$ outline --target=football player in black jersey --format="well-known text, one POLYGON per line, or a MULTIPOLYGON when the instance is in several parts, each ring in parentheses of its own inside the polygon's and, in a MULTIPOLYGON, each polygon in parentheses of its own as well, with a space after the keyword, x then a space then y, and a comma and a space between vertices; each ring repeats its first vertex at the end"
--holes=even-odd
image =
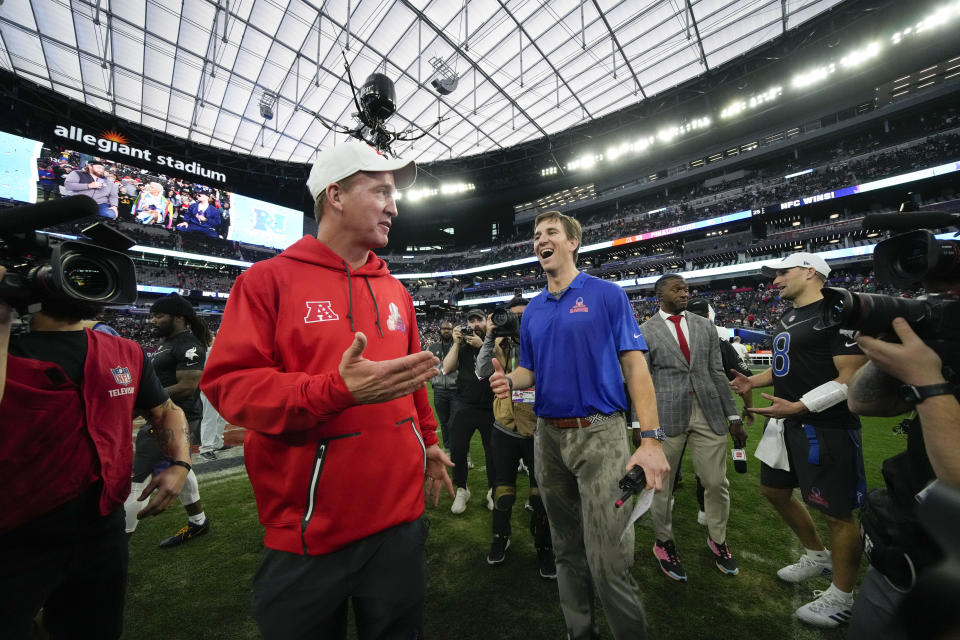
POLYGON ((800 582, 819 575, 832 575, 832 585, 815 599, 795 611, 802 621, 827 629, 849 621, 861 551, 858 526, 851 512, 861 506, 865 490, 859 419, 848 410, 846 401, 847 383, 866 361, 852 334, 843 332, 838 327, 814 330, 824 300, 820 290, 831 268, 817 254, 793 253, 772 266, 763 268, 764 275, 775 277, 773 286, 780 290, 780 297, 794 305, 780 318, 773 343, 772 368, 748 378, 739 372, 731 383, 737 394, 773 384, 774 394, 760 394, 772 403, 767 407, 753 407, 748 410, 770 418, 756 456, 765 459, 761 467, 762 491, 807 549, 797 562, 778 571, 778 577, 788 582, 800 582), (832 553, 823 546, 807 508, 792 495, 798 486, 805 504, 821 512, 829 527, 832 553), (782 437, 775 436, 782 425, 782 437), (761 450, 772 452, 761 457, 761 450))
MULTIPOLYGON (((150 319, 155 333, 162 339, 152 358, 153 367, 170 398, 184 411, 188 422, 191 441, 198 442, 198 429, 203 410, 199 395, 199 383, 205 360, 206 348, 210 335, 209 329, 196 314, 192 304, 180 295, 172 293, 157 300, 150 308, 150 319)), ((160 542, 161 549, 176 546, 207 532, 211 525, 205 514, 195 473, 191 469, 179 498, 188 515, 188 523, 172 536, 160 542)), ((151 425, 145 424, 137 434, 133 473, 133 483, 144 483, 152 475, 156 474, 164 463, 164 458, 150 435, 151 425)), ((132 534, 137 525, 136 513, 142 504, 127 500, 127 533, 132 534)))

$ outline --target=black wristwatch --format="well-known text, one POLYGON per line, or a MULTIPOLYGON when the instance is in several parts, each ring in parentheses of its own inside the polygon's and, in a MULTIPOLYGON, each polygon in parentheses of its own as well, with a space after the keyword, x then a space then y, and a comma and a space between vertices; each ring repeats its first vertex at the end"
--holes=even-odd
POLYGON ((646 438, 654 438, 661 442, 665 441, 667 437, 665 432, 662 427, 658 427, 650 430, 644 430, 640 431, 640 437, 645 439, 646 438))
POLYGON ((954 384, 946 382, 932 385, 918 386, 905 384, 900 387, 901 398, 905 401, 912 404, 918 404, 930 397, 942 395, 953 395, 955 388, 954 384))

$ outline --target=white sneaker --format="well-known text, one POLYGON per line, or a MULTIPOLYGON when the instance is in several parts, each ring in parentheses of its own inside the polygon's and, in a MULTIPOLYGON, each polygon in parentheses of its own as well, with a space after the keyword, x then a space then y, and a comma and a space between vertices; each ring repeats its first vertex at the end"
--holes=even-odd
POLYGON ((488 489, 486 496, 487 506, 488 510, 492 511, 494 510, 493 491, 492 489, 488 489))
POLYGON ((820 561, 816 560, 805 553, 801 556, 797 563, 784 567, 776 573, 780 579, 790 583, 799 583, 818 576, 828 577, 832 576, 832 561, 827 551, 828 555, 826 561, 820 561))
POLYGON ((834 628, 850 621, 854 599, 852 596, 846 597, 837 594, 831 589, 824 591, 814 591, 815 600, 797 609, 796 614, 801 621, 820 628, 834 628))
POLYGON ((706 515, 704 511, 698 511, 697 519, 697 523, 700 525, 705 526, 707 525, 706 515))
POLYGON ((467 504, 470 498, 470 493, 469 489, 463 488, 457 488, 454 501, 451 507, 451 512, 458 515, 463 513, 466 509, 467 504))

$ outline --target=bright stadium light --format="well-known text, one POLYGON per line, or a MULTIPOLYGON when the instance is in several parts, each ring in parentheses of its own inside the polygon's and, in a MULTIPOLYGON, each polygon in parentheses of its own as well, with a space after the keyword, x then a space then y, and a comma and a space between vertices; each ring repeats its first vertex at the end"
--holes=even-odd
POLYGON ((845 68, 850 68, 855 67, 876 57, 881 51, 880 42, 874 41, 862 49, 853 51, 849 53, 840 60, 840 64, 845 68))
POLYGON ((792 79, 791 84, 795 89, 801 89, 823 81, 829 76, 835 72, 836 68, 834 62, 829 64, 811 69, 797 75, 792 79))

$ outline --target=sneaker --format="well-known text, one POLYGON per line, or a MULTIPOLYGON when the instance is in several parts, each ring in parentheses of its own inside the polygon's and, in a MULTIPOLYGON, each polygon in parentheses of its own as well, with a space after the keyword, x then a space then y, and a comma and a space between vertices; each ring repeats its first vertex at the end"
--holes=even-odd
POLYGON ((177 546, 208 532, 210 528, 210 521, 208 516, 201 525, 196 525, 189 522, 174 535, 160 542, 159 548, 169 548, 177 546))
POLYGON ((698 511, 697 520, 698 525, 706 526, 707 524, 705 511, 698 511))
POLYGON ((804 553, 799 559, 797 563, 784 567, 777 572, 778 577, 782 580, 791 583, 800 583, 817 576, 832 577, 832 562, 829 558, 824 562, 818 561, 804 553))
POLYGON ((653 548, 654 554, 658 561, 661 569, 667 576, 676 581, 687 582, 687 576, 680 560, 673 541, 661 541, 657 539, 653 548))
POLYGON ((458 515, 463 513, 466 509, 467 504, 470 498, 470 493, 469 489, 463 488, 457 488, 454 501, 451 507, 451 512, 458 515))
POLYGON ((216 453, 213 451, 205 451, 207 452, 199 453, 199 457, 207 461, 213 461, 217 459, 216 453))
POLYGON ((715 543, 708 535, 708 547, 715 557, 716 565, 720 571, 728 575, 736 575, 740 572, 737 563, 733 557, 726 543, 715 543))
POLYGON ((796 616, 802 621, 813 626, 824 628, 835 628, 842 624, 849 622, 852 614, 851 610, 854 600, 852 596, 845 597, 836 593, 831 588, 826 591, 814 591, 815 600, 797 609, 796 616))
POLYGON ((522 458, 519 462, 518 469, 518 473, 528 474, 529 476, 529 471, 522 458))
POLYGON ((502 564, 505 559, 505 554, 510 545, 510 536, 494 535, 486 560, 488 564, 492 566, 502 564))
POLYGON ((233 448, 233 445, 229 445, 225 444, 224 445, 216 449, 216 451, 224 451, 233 448))
POLYGON ((540 577, 546 580, 557 580, 557 573, 554 555, 552 548, 538 548, 537 551, 540 577))
POLYGON ((488 510, 493 511, 494 509, 493 492, 492 488, 487 491, 486 498, 487 506, 488 510))

